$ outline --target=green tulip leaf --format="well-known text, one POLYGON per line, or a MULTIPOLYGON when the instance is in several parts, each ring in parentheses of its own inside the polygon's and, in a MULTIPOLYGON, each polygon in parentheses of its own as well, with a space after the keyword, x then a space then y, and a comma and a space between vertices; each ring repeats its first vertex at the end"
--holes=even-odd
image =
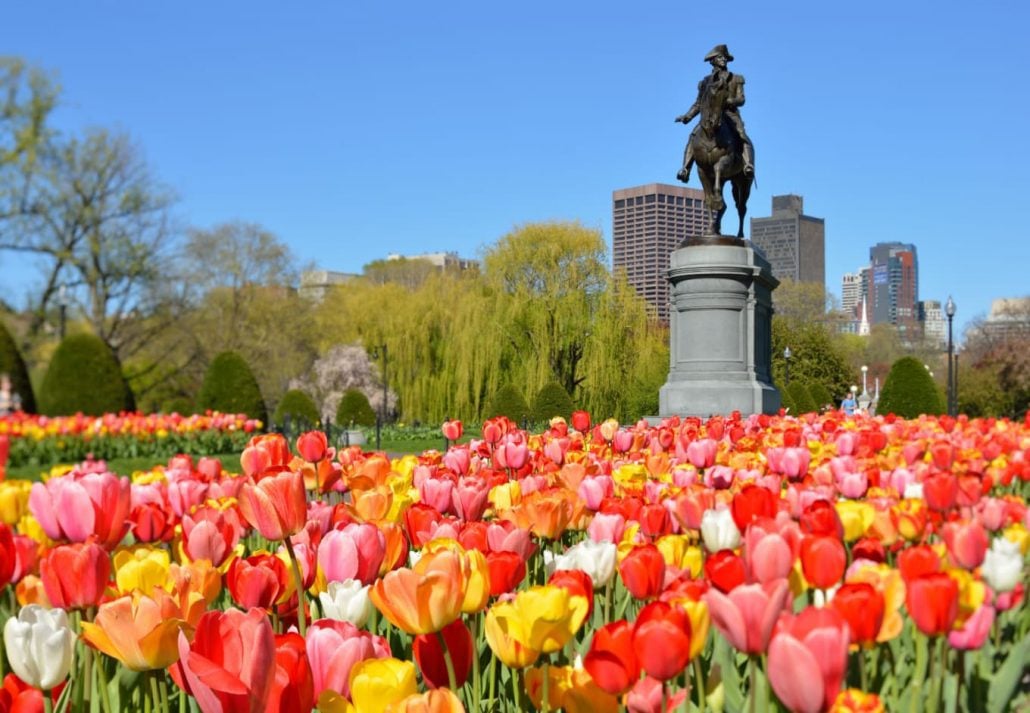
POLYGON ((1004 662, 992 678, 988 696, 988 713, 1000 713, 1009 710, 1008 706, 1026 669, 1026 663, 1030 656, 1030 634, 1023 637, 1021 641, 1011 649, 1004 662))

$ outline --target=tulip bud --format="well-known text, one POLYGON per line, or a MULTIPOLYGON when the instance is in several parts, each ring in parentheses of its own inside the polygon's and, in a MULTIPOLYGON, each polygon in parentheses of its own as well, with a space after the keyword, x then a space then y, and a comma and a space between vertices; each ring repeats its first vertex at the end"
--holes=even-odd
POLYGON ((326 592, 319 594, 319 599, 326 617, 333 620, 349 622, 358 628, 362 628, 370 615, 372 607, 368 594, 369 586, 363 586, 359 580, 349 579, 342 582, 330 582, 326 592))
POLYGON ((741 542, 741 534, 729 509, 720 508, 706 510, 703 515, 700 529, 705 546, 711 553, 726 549, 730 550, 738 548, 741 542))
POLYGON ((21 680, 38 689, 48 692, 68 676, 72 663, 75 637, 68 625, 67 616, 63 609, 45 609, 38 605, 28 605, 20 610, 17 618, 11 617, 4 626, 4 640, 7 657, 13 671, 21 680))

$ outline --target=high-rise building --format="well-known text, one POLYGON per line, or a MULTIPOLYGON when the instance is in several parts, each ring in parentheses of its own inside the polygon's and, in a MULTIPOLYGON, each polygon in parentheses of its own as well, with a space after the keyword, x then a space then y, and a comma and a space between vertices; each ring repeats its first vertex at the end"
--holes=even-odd
POLYGON ((872 279, 868 287, 870 321, 875 324, 888 323, 895 325, 903 334, 916 328, 918 323, 918 262, 916 248, 913 244, 895 243, 878 243, 870 249, 870 270, 872 279))
POLYGON ((946 343, 946 329, 947 321, 940 300, 923 300, 918 303, 918 320, 922 326, 924 340, 936 346, 940 346, 946 343))
POLYGON ((653 306, 659 319, 668 323, 669 307, 669 289, 668 272, 671 254, 689 236, 701 235, 705 226, 704 194, 700 190, 664 184, 654 183, 613 191, 613 211, 612 244, 613 270, 625 272, 628 281, 647 302, 653 306))
POLYGON ((796 195, 782 195, 772 197, 772 217, 751 218, 751 240, 765 255, 771 264, 774 276, 780 280, 787 279, 795 281, 817 283, 825 289, 825 219, 805 215, 803 211, 803 197, 796 195))
POLYGON ((844 273, 842 280, 842 287, 841 308, 842 312, 850 317, 857 317, 860 306, 864 298, 862 269, 854 273, 844 273))

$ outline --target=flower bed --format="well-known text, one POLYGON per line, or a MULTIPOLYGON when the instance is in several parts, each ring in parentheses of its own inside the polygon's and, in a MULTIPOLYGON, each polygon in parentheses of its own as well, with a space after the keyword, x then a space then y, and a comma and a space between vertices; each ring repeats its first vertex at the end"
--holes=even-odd
MULTIPOLYGON (((1030 416, 1027 421, 822 416, 672 419, 658 426, 591 423, 579 412, 570 425, 556 419, 545 433, 526 434, 502 418, 484 423, 481 438, 448 450, 394 460, 355 448, 334 452, 320 432, 301 435, 292 449, 280 435, 255 436, 241 455, 241 475, 223 472, 219 461, 176 457, 166 466, 125 478, 94 461, 37 484, 0 483, 0 584, 13 590, 2 616, 10 673, 0 694, 0 708, 33 697, 60 710, 477 711, 568 710, 1004 711, 1028 703, 1024 667, 1030 655, 1030 611, 1025 602, 1030 456, 1030 416)), ((449 422, 446 437, 460 439, 460 424, 449 422)))
POLYGON ((254 432, 262 430, 261 422, 239 414, 224 414, 216 412, 196 415, 124 413, 91 417, 80 414, 66 417, 48 417, 18 413, 0 418, 0 440, 6 436, 9 441, 8 465, 12 467, 78 462, 88 457, 99 459, 135 457, 167 458, 182 453, 198 455, 241 451, 254 432))

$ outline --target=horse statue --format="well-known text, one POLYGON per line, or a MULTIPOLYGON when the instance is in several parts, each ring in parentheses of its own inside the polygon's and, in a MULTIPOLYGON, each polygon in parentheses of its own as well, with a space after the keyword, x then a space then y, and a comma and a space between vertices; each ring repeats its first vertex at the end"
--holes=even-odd
MULTIPOLYGON (((687 124, 695 115, 700 114, 700 122, 693 130, 685 149, 683 167, 676 176, 684 183, 689 181, 691 164, 696 164, 704 192, 706 209, 710 212, 707 235, 720 236, 721 222, 727 207, 722 195, 725 182, 731 182, 733 195, 739 217, 738 238, 743 238, 746 206, 754 179, 754 174, 745 158, 745 137, 741 136, 743 125, 735 108, 742 102, 742 77, 736 85, 707 78, 700 83, 698 98, 691 110, 675 120, 687 124), (731 96, 735 88, 740 94, 735 101, 731 96)), ((724 69, 726 64, 721 58, 730 57, 724 45, 720 45, 705 59, 713 59, 713 64, 724 69)), ((748 158, 753 162, 753 147, 747 144, 748 158)))

